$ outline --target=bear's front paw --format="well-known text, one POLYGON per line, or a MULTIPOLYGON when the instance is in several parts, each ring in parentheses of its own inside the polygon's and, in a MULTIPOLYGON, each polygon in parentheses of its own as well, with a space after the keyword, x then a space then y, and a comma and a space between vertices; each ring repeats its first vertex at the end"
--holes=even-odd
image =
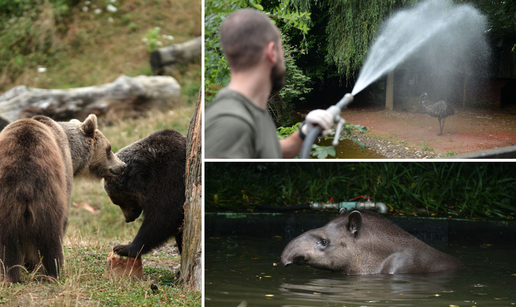
POLYGON ((136 258, 140 258, 140 253, 136 251, 134 251, 130 249, 130 245, 118 245, 113 248, 113 252, 121 256, 124 256, 136 258))

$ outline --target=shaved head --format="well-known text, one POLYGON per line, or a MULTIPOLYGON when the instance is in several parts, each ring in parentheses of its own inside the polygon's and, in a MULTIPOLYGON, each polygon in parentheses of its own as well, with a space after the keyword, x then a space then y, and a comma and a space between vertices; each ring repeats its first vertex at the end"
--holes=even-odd
POLYGON ((229 14, 222 24, 220 31, 220 40, 223 51, 231 69, 234 71, 239 71, 252 67, 258 63, 262 55, 265 46, 270 42, 275 42, 279 47, 280 36, 279 31, 266 15, 258 11, 250 9, 244 9, 229 14))

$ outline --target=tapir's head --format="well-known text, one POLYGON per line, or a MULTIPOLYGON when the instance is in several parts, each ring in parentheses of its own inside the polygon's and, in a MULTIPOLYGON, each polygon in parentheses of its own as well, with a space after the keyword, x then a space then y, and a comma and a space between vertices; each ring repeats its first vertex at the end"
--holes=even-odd
POLYGON ((281 263, 285 266, 292 264, 306 264, 316 268, 337 271, 347 271, 347 268, 357 262, 356 244, 359 239, 360 229, 362 225, 362 214, 358 211, 354 211, 350 213, 342 214, 331 221, 323 227, 308 231, 297 237, 288 244, 281 255, 281 263))

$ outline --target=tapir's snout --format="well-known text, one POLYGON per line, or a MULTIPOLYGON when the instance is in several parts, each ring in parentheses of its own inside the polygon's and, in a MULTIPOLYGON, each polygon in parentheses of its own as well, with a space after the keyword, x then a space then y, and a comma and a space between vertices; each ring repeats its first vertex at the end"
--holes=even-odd
POLYGON ((284 248, 286 249, 282 252, 281 259, 281 264, 285 267, 293 263, 287 252, 287 248, 284 248))
POLYGON ((287 246, 282 253, 281 258, 281 264, 285 267, 291 264, 295 264, 300 265, 306 263, 307 259, 308 258, 304 255, 300 255, 303 253, 300 254, 300 250, 297 242, 295 240, 291 242, 287 245, 287 246))
POLYGON ((281 256, 281 264, 285 267, 293 263, 291 258, 287 255, 286 256, 284 252, 281 256))

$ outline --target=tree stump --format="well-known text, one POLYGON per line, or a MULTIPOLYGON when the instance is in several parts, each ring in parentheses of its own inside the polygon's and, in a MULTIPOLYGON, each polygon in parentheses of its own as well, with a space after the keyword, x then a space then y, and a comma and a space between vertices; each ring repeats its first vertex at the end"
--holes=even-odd
POLYGON ((133 78, 122 75, 111 83, 95 86, 67 89, 46 89, 32 88, 22 85, 13 88, 0 96, 0 117, 10 122, 24 118, 29 118, 36 115, 43 115, 62 121, 75 118, 83 121, 88 115, 92 113, 98 116, 109 115, 115 118, 132 118, 140 116, 144 112, 154 109, 159 109, 163 110, 171 107, 180 102, 181 94, 179 83, 173 78, 169 76, 138 76, 133 78))
POLYGON ((161 75, 165 73, 170 73, 175 67, 175 65, 180 64, 184 65, 196 60, 200 60, 202 47, 202 37, 198 37, 192 40, 179 44, 175 44, 153 51, 150 56, 150 63, 152 71, 157 75, 161 75))
POLYGON ((202 283, 202 189, 202 126, 201 128, 202 120, 202 92, 199 90, 199 96, 195 112, 191 119, 187 139, 187 156, 185 180, 186 188, 186 200, 184 206, 185 216, 183 234, 183 249, 181 260, 181 276, 183 283, 194 289, 201 291, 202 283))

